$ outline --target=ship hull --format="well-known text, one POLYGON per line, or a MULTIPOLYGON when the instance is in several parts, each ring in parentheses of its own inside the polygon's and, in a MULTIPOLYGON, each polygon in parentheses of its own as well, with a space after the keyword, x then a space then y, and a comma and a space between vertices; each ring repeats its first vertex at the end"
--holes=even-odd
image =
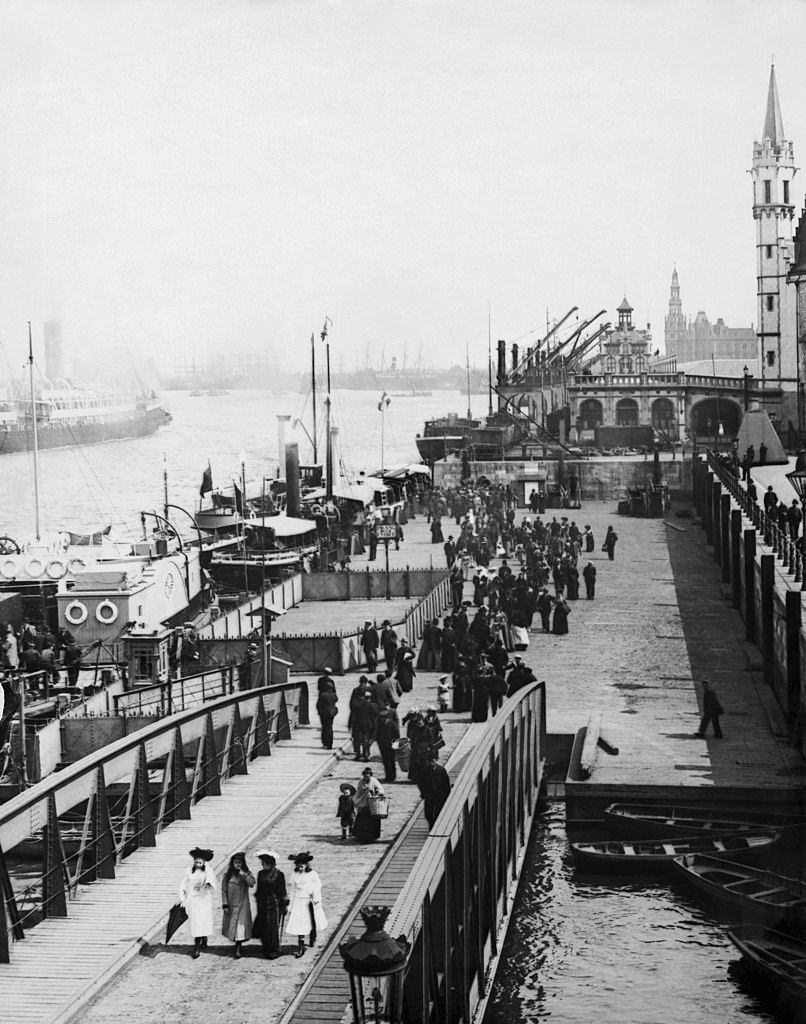
MULTIPOLYGON (((37 431, 37 442, 39 450, 96 444, 109 441, 149 436, 171 421, 171 415, 163 408, 153 408, 141 413, 117 420, 92 423, 75 423, 67 425, 40 425, 37 431)), ((33 451, 33 438, 30 430, 0 429, 0 455, 33 451)))

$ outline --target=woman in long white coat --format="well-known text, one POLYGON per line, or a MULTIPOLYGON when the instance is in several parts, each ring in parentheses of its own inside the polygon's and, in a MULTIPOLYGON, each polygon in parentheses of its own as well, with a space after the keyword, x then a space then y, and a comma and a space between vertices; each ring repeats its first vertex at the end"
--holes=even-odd
POLYGON ((289 903, 285 929, 287 935, 296 935, 298 939, 298 946, 294 957, 301 957, 305 951, 305 936, 310 936, 310 946, 316 942, 317 930, 327 928, 327 921, 322 906, 321 880, 317 872, 309 867, 313 857, 308 851, 288 856, 294 863, 294 869, 288 879, 288 895, 289 903))
POLYGON ((194 959, 199 957, 201 948, 206 948, 209 936, 213 933, 213 894, 216 888, 216 877, 210 865, 213 855, 213 851, 197 848, 190 851, 193 862, 184 875, 179 890, 179 899, 188 916, 188 925, 194 940, 194 959))

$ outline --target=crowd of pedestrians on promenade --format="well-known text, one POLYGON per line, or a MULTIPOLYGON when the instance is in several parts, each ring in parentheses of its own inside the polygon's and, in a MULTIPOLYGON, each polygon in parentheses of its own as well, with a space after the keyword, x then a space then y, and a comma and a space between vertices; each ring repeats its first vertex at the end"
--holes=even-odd
MULTIPOLYGON (((806 553, 806 547, 802 533, 803 510, 798 499, 794 497, 789 504, 778 496, 771 483, 762 494, 761 501, 764 512, 771 523, 778 527, 797 547, 802 553, 806 553)), ((761 444, 757 460, 754 445, 750 444, 740 460, 738 450, 728 453, 717 453, 717 459, 722 469, 743 482, 749 499, 757 504, 759 500, 758 490, 752 476, 753 465, 765 466, 767 451, 765 445, 761 444)), ((806 452, 802 449, 797 452, 795 468, 795 472, 806 470, 806 452)))

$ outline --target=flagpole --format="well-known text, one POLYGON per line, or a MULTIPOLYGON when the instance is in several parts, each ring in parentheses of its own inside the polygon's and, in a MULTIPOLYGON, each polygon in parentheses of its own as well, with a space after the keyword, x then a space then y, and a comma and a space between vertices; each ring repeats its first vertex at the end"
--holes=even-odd
POLYGON ((326 501, 332 501, 333 495, 332 441, 331 436, 331 377, 328 332, 328 322, 333 323, 326 315, 320 338, 325 342, 326 348, 327 392, 325 403, 326 407, 326 501))
MULTIPOLYGON (((311 382, 312 396, 313 428, 312 432, 313 460, 314 465, 318 464, 317 434, 316 385, 315 356, 315 336, 312 331, 311 338, 311 382)), ((281 458, 285 456, 281 452, 281 458)))

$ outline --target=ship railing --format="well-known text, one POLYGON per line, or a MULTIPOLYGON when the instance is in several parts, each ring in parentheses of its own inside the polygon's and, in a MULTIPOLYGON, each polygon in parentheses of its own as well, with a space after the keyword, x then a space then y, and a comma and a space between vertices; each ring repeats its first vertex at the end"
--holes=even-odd
POLYGON ((230 695, 160 720, 66 767, 0 806, 0 963, 9 963, 12 943, 23 940, 28 930, 46 918, 66 918, 82 884, 102 878, 114 880, 119 863, 141 847, 155 847, 157 835, 176 820, 190 819, 199 800, 221 795, 223 786, 234 776, 248 774, 248 765, 259 757, 269 756, 276 741, 291 739, 293 728, 308 724, 308 685, 303 680, 230 695), (40 844, 41 869, 35 882, 14 890, 7 858, 22 844, 40 844))

